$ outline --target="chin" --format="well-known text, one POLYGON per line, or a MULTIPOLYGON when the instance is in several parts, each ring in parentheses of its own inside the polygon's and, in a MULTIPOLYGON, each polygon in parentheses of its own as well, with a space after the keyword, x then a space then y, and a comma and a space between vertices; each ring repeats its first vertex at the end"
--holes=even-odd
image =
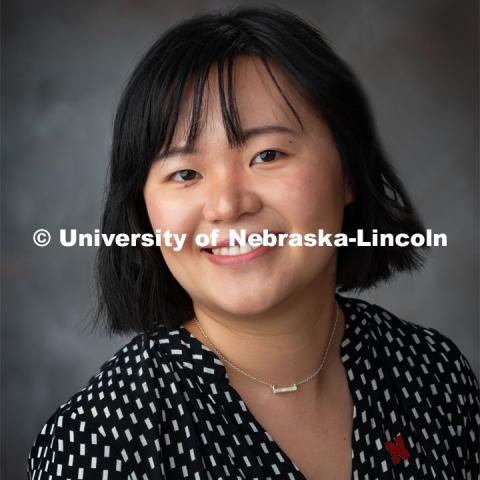
POLYGON ((260 314, 273 307, 281 301, 283 297, 276 292, 266 292, 265 290, 259 289, 249 292, 241 288, 234 293, 229 293, 224 290, 223 289, 221 298, 211 298, 212 302, 218 307, 232 315, 245 316, 250 316, 260 314))

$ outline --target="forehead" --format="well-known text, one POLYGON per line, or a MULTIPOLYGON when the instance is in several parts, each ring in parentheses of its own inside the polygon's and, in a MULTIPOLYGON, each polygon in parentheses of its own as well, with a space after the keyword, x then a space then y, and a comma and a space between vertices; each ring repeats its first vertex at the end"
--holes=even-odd
POLYGON ((198 137, 220 130, 225 130, 225 122, 229 123, 230 117, 237 116, 239 127, 244 130, 260 126, 278 124, 297 130, 302 130, 304 122, 315 113, 293 85, 274 63, 268 62, 268 69, 258 57, 238 57, 233 64, 232 73, 230 83, 226 68, 223 72, 223 85, 220 84, 218 67, 214 64, 209 71, 201 96, 200 113, 197 120, 193 119, 194 105, 199 102, 199 95, 195 88, 195 78, 190 79, 185 89, 181 99, 179 115, 172 144, 181 144, 185 143, 194 121, 198 122, 198 137))

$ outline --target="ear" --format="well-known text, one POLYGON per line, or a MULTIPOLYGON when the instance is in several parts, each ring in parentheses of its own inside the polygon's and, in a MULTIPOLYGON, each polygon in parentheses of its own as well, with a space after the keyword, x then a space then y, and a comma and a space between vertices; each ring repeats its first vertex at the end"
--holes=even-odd
POLYGON ((344 204, 345 206, 349 204, 354 202, 355 198, 354 192, 350 182, 346 179, 345 178, 344 187, 344 204))

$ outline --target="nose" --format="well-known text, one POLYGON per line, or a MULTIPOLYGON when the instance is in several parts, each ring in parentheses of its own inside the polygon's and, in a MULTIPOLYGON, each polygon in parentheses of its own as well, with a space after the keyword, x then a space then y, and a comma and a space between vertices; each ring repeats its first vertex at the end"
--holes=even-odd
POLYGON ((247 179, 243 178, 231 169, 228 168, 210 177, 206 184, 206 193, 203 212, 205 220, 211 223, 233 223, 244 215, 253 214, 260 210, 262 205, 261 199, 247 179))

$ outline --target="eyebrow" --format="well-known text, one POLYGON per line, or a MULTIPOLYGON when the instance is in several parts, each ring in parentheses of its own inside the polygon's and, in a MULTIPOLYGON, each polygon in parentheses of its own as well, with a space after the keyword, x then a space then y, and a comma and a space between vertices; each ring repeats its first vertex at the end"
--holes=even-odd
MULTIPOLYGON (((264 125, 247 129, 242 132, 242 140, 245 142, 256 136, 275 133, 287 133, 293 135, 298 135, 297 131, 289 127, 278 125, 264 125)), ((180 155, 189 155, 198 153, 198 150, 187 146, 181 147, 174 147, 163 153, 159 154, 155 157, 155 160, 161 160, 180 155)))
POLYGON ((255 136, 266 134, 277 133, 286 133, 295 135, 298 133, 293 129, 285 126, 277 125, 263 125, 265 126, 254 127, 246 130, 242 132, 242 137, 244 141, 246 141, 255 136))

